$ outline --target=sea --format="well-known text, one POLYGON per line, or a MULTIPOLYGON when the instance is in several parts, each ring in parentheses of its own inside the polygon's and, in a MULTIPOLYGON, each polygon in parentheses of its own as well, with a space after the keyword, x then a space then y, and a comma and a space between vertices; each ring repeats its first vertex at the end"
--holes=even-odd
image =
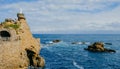
POLYGON ((45 60, 45 65, 44 69, 120 69, 120 34, 33 34, 34 37, 39 38, 40 38, 41 42, 41 47, 40 54, 45 60), (102 42, 107 44, 105 44, 105 48, 116 50, 116 53, 112 53, 98 52, 91 52, 83 49, 86 48, 91 44, 95 42, 102 42), (59 42, 53 43, 52 40, 62 40, 59 42))

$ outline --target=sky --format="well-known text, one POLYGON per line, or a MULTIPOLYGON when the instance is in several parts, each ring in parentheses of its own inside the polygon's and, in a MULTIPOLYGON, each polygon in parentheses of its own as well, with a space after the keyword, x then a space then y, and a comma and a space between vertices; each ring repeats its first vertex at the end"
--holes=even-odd
POLYGON ((20 10, 21 7, 23 11, 27 20, 29 26, 30 26, 32 33, 47 34, 120 34, 120 0, 0 0, 0 22, 4 21, 5 18, 11 18, 15 19, 17 18, 16 15, 20 10))

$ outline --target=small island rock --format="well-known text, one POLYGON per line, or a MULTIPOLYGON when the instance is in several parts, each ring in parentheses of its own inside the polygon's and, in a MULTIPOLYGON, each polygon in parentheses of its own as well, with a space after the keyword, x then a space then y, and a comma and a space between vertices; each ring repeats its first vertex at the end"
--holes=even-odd
POLYGON ((89 47, 84 49, 90 51, 95 52, 117 52, 115 50, 104 48, 104 44, 101 42, 96 42, 92 44, 88 46, 89 47))
POLYGON ((62 42, 61 41, 61 40, 56 39, 56 40, 51 41, 54 43, 62 42))

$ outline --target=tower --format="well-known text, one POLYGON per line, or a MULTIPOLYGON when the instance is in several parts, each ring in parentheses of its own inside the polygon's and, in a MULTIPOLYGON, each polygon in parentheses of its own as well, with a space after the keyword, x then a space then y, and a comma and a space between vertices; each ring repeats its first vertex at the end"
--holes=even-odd
POLYGON ((23 12, 22 14, 22 10, 21 8, 19 13, 17 13, 18 20, 20 21, 22 19, 26 20, 25 19, 23 12))

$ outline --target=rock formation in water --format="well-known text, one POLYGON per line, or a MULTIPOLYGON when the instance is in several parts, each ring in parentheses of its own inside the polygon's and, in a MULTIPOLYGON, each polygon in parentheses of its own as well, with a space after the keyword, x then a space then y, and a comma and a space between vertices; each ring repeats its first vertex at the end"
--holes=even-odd
POLYGON ((87 47, 89 48, 86 48, 84 49, 90 51, 95 52, 117 52, 115 50, 104 48, 104 44, 100 42, 96 42, 91 45, 87 47))
POLYGON ((41 48, 40 45, 40 40, 39 38, 35 38, 33 37, 31 32, 30 31, 28 24, 27 26, 26 18, 25 18, 23 13, 18 13, 17 15, 18 19, 16 20, 9 19, 5 19, 5 21, 0 24, 0 69, 27 69, 29 65, 30 66, 39 67, 44 67, 45 62, 43 58, 39 55, 40 49, 41 48))
POLYGON ((54 43, 62 42, 61 41, 61 40, 56 39, 56 40, 51 41, 54 43))

